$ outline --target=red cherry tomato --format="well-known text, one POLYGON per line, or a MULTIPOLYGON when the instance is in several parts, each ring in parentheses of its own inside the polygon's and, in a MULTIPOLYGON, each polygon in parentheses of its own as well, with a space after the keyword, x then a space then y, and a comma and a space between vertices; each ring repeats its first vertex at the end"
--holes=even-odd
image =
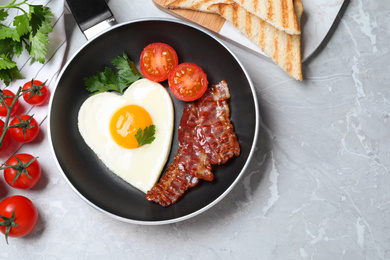
POLYGON ((22 189, 29 189, 33 187, 39 180, 41 176, 41 166, 36 158, 29 154, 17 154, 8 159, 2 169, 4 169, 4 177, 7 183, 11 186, 15 188, 22 189))
POLYGON ((43 84, 41 81, 37 80, 32 80, 30 81, 25 83, 22 89, 23 93, 23 97, 26 102, 32 105, 41 105, 45 103, 49 96, 49 92, 47 86, 45 85, 46 81, 43 84))
POLYGON ((168 81, 169 87, 173 95, 179 99, 185 101, 191 101, 195 100, 199 98, 204 94, 207 89, 208 83, 207 76, 200 67, 192 63, 182 63, 175 67, 169 74, 168 81))
POLYGON ((21 143, 27 143, 33 141, 37 136, 39 132, 39 126, 37 122, 33 117, 34 116, 26 115, 20 115, 22 116, 17 116, 11 120, 9 128, 10 133, 12 138, 21 143))
MULTIPOLYGON (((7 147, 8 147, 11 140, 10 138, 10 134, 8 130, 7 130, 3 139, 3 142, 1 146, 0 151, 1 152, 7 149, 7 147)), ((5 124, 3 120, 0 119, 0 135, 1 137, 4 127, 5 124)))
POLYGON ((178 65, 178 57, 176 51, 170 46, 164 43, 152 43, 145 47, 142 52, 140 59, 140 69, 143 76, 152 81, 156 82, 160 82, 166 80, 170 71, 176 66, 178 65))
MULTIPOLYGON (((12 103, 14 98, 15 98, 15 94, 11 91, 6 89, 2 90, 0 90, 0 97, 2 97, 7 105, 10 106, 11 106, 12 103)), ((0 104, 0 116, 7 116, 7 108, 3 101, 0 104)), ((11 111, 11 116, 13 116, 16 112, 19 106, 19 100, 17 100, 14 106, 11 111)))
POLYGON ((22 237, 27 235, 33 230, 37 223, 38 217, 38 212, 36 208, 32 202, 27 198, 23 196, 18 195, 9 197, 0 202, 0 230, 5 236, 8 244, 8 236, 13 237, 22 237), (9 230, 6 229, 9 227, 9 230))

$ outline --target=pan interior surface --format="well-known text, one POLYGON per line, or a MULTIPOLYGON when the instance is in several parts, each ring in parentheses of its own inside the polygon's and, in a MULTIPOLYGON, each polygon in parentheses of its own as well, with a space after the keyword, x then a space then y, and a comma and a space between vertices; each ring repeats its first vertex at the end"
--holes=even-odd
MULTIPOLYGON (((228 49, 208 33, 182 22, 158 19, 134 21, 116 26, 90 41, 77 52, 63 69, 52 97, 49 118, 49 131, 56 160, 67 181, 82 198, 98 209, 124 221, 148 224, 170 223, 188 218, 202 212, 212 206, 230 191, 245 169, 254 149, 254 144, 257 138, 258 112, 256 97, 250 80, 240 63, 228 49), (112 67, 109 60, 126 53, 139 69, 139 57, 144 47, 153 42, 162 42, 170 45, 177 51, 179 63, 190 62, 199 65, 207 75, 209 84, 216 84, 222 80, 227 80, 231 94, 229 103, 232 122, 242 150, 240 156, 234 157, 225 164, 213 167, 215 178, 212 182, 201 181, 197 186, 188 190, 174 205, 164 208, 158 204, 147 200, 144 194, 112 173, 98 158, 86 144, 79 133, 77 123, 79 109, 90 94, 86 89, 83 79, 104 70, 106 66, 112 67)), ((175 124, 171 151, 165 169, 173 160, 178 148, 177 131, 185 103, 171 96, 174 104, 175 124)), ((161 84, 168 88, 167 81, 161 84)))

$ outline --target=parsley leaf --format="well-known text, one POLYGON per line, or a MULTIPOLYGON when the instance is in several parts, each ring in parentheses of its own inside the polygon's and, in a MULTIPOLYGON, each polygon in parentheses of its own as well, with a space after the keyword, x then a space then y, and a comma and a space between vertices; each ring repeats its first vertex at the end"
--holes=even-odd
POLYGON ((23 51, 23 42, 21 41, 19 42, 13 42, 12 46, 11 44, 12 48, 12 52, 17 55, 18 58, 22 53, 23 51))
POLYGON ((2 39, 10 38, 14 41, 20 41, 20 37, 16 29, 15 28, 5 27, 3 27, 0 35, 0 39, 2 39))
POLYGON ((130 61, 127 55, 124 52, 123 55, 115 58, 111 59, 111 62, 114 66, 117 72, 106 66, 104 72, 99 72, 94 76, 84 78, 85 85, 87 86, 87 90, 94 94, 101 93, 107 91, 116 91, 122 94, 129 85, 137 80, 143 76, 137 69, 132 61, 130 61))
POLYGON ((117 87, 118 83, 118 78, 115 73, 111 68, 106 67, 104 71, 105 72, 98 72, 97 75, 90 77, 84 78, 84 81, 87 86, 87 90, 96 94, 112 90, 120 92, 120 89, 117 87))
POLYGON ((30 19, 31 32, 35 35, 38 31, 40 31, 45 34, 50 32, 52 31, 52 27, 47 27, 48 24, 50 24, 50 19, 53 18, 53 14, 51 13, 49 8, 41 5, 30 5, 29 8, 31 14, 30 19))
POLYGON ((0 22, 4 21, 8 18, 13 19, 12 23, 13 27, 0 23, 0 78, 7 86, 15 79, 19 79, 23 77, 13 59, 15 55, 19 57, 25 48, 31 58, 31 63, 37 61, 43 64, 47 53, 47 46, 49 43, 49 39, 48 34, 52 32, 53 28, 51 24, 51 19, 54 17, 49 7, 41 5, 32 5, 27 3, 27 1, 18 2, 14 0, 5 5, 0 5, 0 22), (8 17, 8 9, 15 8, 22 11, 22 14, 14 17, 8 17), (27 5, 28 11, 23 10, 20 6, 27 5), (14 65, 11 68, 10 64, 14 65))
POLYGON ((0 69, 11 69, 16 66, 16 63, 8 59, 4 55, 0 55, 0 69))
POLYGON ((20 73, 18 67, 17 69, 16 63, 11 60, 8 58, 3 54, 1 54, 0 57, 0 77, 4 82, 7 86, 8 86, 13 79, 22 79, 23 77, 20 73))
POLYGON ((13 40, 9 38, 7 39, 0 39, 0 54, 5 57, 9 57, 11 53, 13 56, 14 51, 13 50, 13 40))
POLYGON ((34 59, 43 64, 45 61, 46 51, 47 53, 47 47, 46 47, 49 43, 49 41, 48 36, 39 31, 34 35, 36 36, 32 36, 30 33, 30 38, 29 38, 31 46, 30 50, 30 54, 32 58, 33 63, 34 59))
POLYGON ((6 12, 4 9, 0 9, 0 21, 4 21, 8 16, 7 10, 6 12))
POLYGON ((143 129, 139 128, 135 136, 136 139, 138 143, 138 147, 143 146, 143 145, 152 143, 155 139, 154 135, 155 133, 155 125, 151 125, 142 130, 143 129))
POLYGON ((47 46, 49 42, 48 34, 52 31, 51 21, 50 20, 53 16, 49 8, 41 5, 30 5, 30 11, 31 15, 30 20, 30 25, 32 30, 29 36, 30 46, 30 50, 29 52, 32 58, 32 62, 36 60, 41 63, 45 63, 45 58, 47 51, 47 46))
POLYGON ((13 24, 15 27, 17 31, 19 36, 21 36, 28 33, 29 29, 29 20, 27 16, 25 15, 19 15, 14 18, 13 24))

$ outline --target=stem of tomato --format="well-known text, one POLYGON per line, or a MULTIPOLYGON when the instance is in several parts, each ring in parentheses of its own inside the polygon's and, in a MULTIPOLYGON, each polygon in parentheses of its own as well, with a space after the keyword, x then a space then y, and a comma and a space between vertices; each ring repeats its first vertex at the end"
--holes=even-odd
POLYGON ((22 96, 23 93, 21 93, 22 91, 22 87, 19 87, 19 88, 13 100, 13 101, 9 107, 3 99, 3 103, 7 108, 7 114, 4 124, 5 122, 0 139, 0 147, 2 147, 4 136, 5 138, 6 131, 7 131, 9 127, 8 128, 8 123, 10 118, 11 112, 16 103, 20 96, 22 96))

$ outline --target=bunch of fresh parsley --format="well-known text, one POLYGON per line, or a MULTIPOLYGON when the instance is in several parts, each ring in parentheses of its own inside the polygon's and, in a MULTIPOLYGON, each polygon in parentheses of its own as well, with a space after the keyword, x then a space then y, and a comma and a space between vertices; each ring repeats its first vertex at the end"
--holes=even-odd
POLYGON ((0 5, 0 78, 7 86, 15 79, 19 79, 23 78, 15 61, 14 62, 15 56, 19 57, 22 53, 24 49, 28 52, 31 57, 31 62, 37 61, 41 63, 45 62, 46 55, 49 42, 48 34, 53 30, 51 23, 51 19, 53 15, 49 8, 41 5, 32 5, 27 3, 27 0, 17 3, 16 0, 12 0, 11 2, 5 5, 0 5), (4 24, 9 15, 8 11, 12 9, 17 9, 21 14, 14 17, 11 24, 4 24), (24 10, 21 6, 27 6, 28 11, 24 10))
POLYGON ((88 90, 94 94, 101 93, 107 91, 116 91, 123 94, 123 92, 130 84, 143 77, 134 64, 128 57, 125 52, 123 55, 117 57, 110 60, 116 69, 116 72, 109 67, 105 67, 105 69, 103 72, 99 72, 94 76, 83 78, 88 90))

